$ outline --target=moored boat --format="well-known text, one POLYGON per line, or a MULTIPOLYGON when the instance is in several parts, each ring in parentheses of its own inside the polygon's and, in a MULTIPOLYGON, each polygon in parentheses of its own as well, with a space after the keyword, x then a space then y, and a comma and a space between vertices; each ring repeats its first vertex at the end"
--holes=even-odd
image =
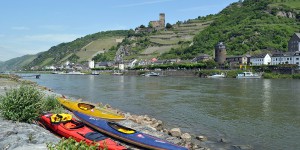
POLYGON ((144 75, 148 77, 151 76, 160 76, 160 74, 155 72, 151 72, 144 75))
POLYGON ((134 130, 113 122, 109 122, 105 120, 87 115, 76 111, 74 111, 73 114, 82 121, 89 126, 100 132, 110 136, 116 139, 118 139, 137 146, 148 149, 161 150, 188 150, 187 148, 179 146, 162 139, 134 130))
POLYGON ((48 129, 55 134, 61 137, 70 138, 70 137, 77 141, 77 142, 84 141, 89 145, 92 145, 99 144, 99 149, 118 150, 122 150, 126 149, 125 147, 120 145, 111 139, 100 133, 91 129, 91 128, 87 126, 83 123, 79 121, 74 118, 69 114, 56 114, 46 113, 48 114, 41 115, 39 119, 38 123, 45 128, 48 129))
POLYGON ((248 72, 244 72, 239 74, 235 77, 237 78, 252 79, 257 79, 261 78, 261 75, 260 75, 256 73, 248 72))
POLYGON ((225 74, 223 73, 219 74, 215 74, 210 76, 207 76, 207 78, 225 78, 225 74))
POLYGON ((57 98, 60 103, 61 104, 66 108, 71 111, 76 111, 92 116, 97 117, 111 121, 118 121, 123 120, 126 118, 122 115, 120 115, 112 112, 106 109, 102 108, 97 108, 95 105, 83 102, 78 102, 67 99, 63 97, 58 97, 60 98, 57 98))

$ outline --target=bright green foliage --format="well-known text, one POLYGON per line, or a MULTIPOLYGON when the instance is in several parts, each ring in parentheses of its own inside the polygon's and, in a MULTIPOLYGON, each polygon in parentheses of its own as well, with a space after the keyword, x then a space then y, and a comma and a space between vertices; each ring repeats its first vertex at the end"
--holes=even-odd
POLYGON ((96 63, 97 62, 113 61, 116 53, 118 49, 116 49, 118 48, 114 46, 112 47, 106 52, 99 54, 98 53, 95 57, 94 55, 93 59, 96 63))
MULTIPOLYGON (((234 3, 223 10, 217 15, 215 15, 215 21, 207 28, 195 36, 193 42, 193 46, 172 51, 171 50, 169 56, 171 54, 184 59, 191 59, 196 55, 202 53, 213 54, 215 45, 219 42, 225 42, 228 55, 241 55, 247 53, 251 53, 255 51, 270 51, 274 50, 287 51, 288 41, 295 32, 299 32, 300 28, 300 23, 296 18, 278 17, 274 12, 275 8, 268 6, 273 3, 268 0, 244 0, 244 3, 234 3)), ((288 12, 298 13, 292 10, 287 8, 288 12)))
POLYGON ((65 112, 64 108, 62 107, 56 98, 52 97, 48 97, 44 98, 44 94, 37 89, 32 86, 28 85, 23 85, 19 88, 10 90, 11 91, 6 92, 5 96, 0 96, 0 107, 1 115, 6 119, 15 121, 26 122, 30 123, 30 122, 38 117, 42 112, 46 112, 49 111, 53 113, 60 113, 65 112))
POLYGON ((6 119, 23 122, 30 122, 40 115, 41 101, 43 97, 43 94, 33 87, 31 86, 25 85, 27 86, 23 85, 18 89, 13 89, 7 92, 5 96, 0 96, 0 105, 1 115, 6 119))
POLYGON ((65 112, 65 109, 64 109, 56 98, 52 96, 53 97, 47 97, 42 100, 41 107, 41 111, 45 112, 49 111, 53 113, 61 113, 65 112))
MULTIPOLYGON (((47 148, 50 150, 97 150, 98 146, 96 145, 87 145, 84 141, 78 142, 77 143, 74 139, 70 138, 68 139, 62 138, 62 140, 57 144, 49 143, 47 144, 47 148)), ((106 147, 105 149, 107 149, 106 147)))

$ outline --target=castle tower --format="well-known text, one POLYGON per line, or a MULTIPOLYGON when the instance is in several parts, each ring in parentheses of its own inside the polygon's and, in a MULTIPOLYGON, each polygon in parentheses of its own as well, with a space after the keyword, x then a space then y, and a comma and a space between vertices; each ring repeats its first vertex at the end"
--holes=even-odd
POLYGON ((223 42, 219 42, 215 47, 215 62, 216 62, 220 65, 224 64, 226 60, 226 47, 224 43, 223 42))
POLYGON ((164 28, 165 26, 165 13, 161 13, 160 12, 159 17, 160 26, 164 28))

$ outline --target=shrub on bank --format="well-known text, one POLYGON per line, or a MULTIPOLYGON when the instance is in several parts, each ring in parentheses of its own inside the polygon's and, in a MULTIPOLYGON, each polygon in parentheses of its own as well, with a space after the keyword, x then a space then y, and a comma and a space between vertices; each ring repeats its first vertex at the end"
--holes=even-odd
MULTIPOLYGON (((49 143, 47 144, 47 148, 50 150, 97 150, 98 146, 99 145, 88 145, 84 142, 83 141, 79 142, 76 142, 74 139, 70 138, 68 139, 62 138, 58 144, 49 143)), ((105 148, 104 150, 106 150, 105 148)))
POLYGON ((0 107, 1 115, 6 119, 10 120, 30 123, 31 121, 35 119, 44 111, 51 111, 55 110, 58 112, 63 110, 56 99, 54 98, 48 97, 44 99, 44 94, 34 87, 29 85, 21 85, 19 88, 10 90, 11 91, 6 92, 4 96, 0 95, 0 107))
POLYGON ((50 97, 47 97, 43 99, 42 100, 41 107, 41 111, 49 111, 53 113, 58 114, 66 111, 64 110, 66 109, 64 109, 56 98, 52 96, 48 96, 50 97))
POLYGON ((30 122, 37 117, 40 113, 39 109, 37 109, 41 107, 41 101, 43 97, 43 93, 42 95, 38 90, 31 86, 26 86, 22 85, 19 89, 13 89, 7 92, 6 92, 5 96, 0 96, 0 107, 2 116, 6 119, 15 121, 26 122, 30 122))

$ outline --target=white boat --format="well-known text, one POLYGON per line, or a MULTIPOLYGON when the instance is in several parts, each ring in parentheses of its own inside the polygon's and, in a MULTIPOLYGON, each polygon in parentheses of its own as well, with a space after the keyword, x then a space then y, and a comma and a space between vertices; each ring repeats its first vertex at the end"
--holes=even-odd
POLYGON ((159 73, 151 72, 144 75, 148 77, 151 76, 159 76, 160 74, 159 73))
POLYGON ((121 72, 115 72, 113 73, 112 74, 112 75, 119 76, 123 75, 123 73, 121 72))
POLYGON ((207 76, 207 78, 225 78, 225 74, 223 73, 219 74, 215 74, 210 76, 207 76))
POLYGON ((78 71, 73 71, 71 72, 64 73, 62 74, 69 75, 82 75, 86 74, 78 71))
POLYGON ((239 74, 235 77, 238 78, 242 78, 249 79, 247 78, 252 79, 256 79, 261 78, 261 75, 260 75, 256 73, 248 72, 244 72, 239 74))

